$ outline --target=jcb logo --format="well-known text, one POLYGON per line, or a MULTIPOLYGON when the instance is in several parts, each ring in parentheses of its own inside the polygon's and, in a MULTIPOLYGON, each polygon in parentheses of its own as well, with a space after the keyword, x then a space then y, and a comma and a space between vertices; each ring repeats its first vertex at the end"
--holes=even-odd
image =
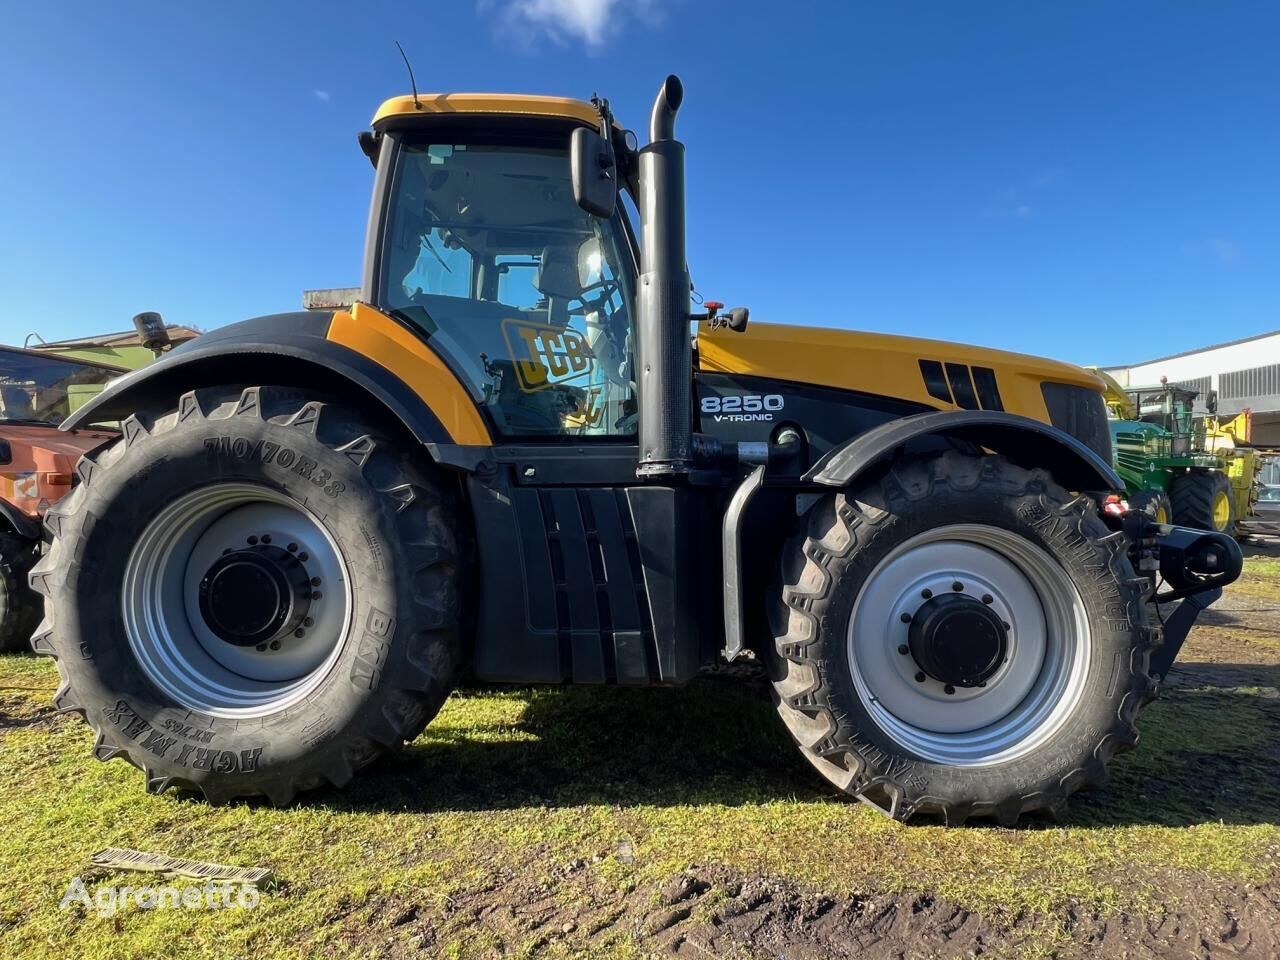
POLYGON ((592 368, 594 358, 589 345, 583 336, 572 329, 531 323, 512 319, 503 320, 503 331, 514 365, 520 388, 526 392, 534 392, 586 376, 592 368))

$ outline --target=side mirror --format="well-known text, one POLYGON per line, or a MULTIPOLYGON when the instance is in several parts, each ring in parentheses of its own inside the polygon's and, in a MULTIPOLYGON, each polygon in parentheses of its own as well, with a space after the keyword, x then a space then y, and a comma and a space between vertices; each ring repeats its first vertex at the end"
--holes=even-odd
POLYGON ((1216 390, 1210 390, 1206 392, 1205 403, 1206 408, 1209 414, 1213 415, 1217 413, 1218 405, 1218 396, 1216 390))
POLYGON ((596 217, 607 218, 613 214, 617 200, 616 162, 612 143, 595 130, 579 127, 572 132, 570 154, 571 176, 575 200, 582 209, 596 217))

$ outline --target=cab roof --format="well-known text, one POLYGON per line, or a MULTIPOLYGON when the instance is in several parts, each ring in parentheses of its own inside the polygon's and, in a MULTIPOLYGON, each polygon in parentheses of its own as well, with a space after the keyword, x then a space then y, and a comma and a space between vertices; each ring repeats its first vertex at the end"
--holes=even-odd
POLYGON ((571 120, 594 126, 600 123, 600 114, 592 104, 575 99, 536 95, 468 93, 439 94, 423 93, 415 97, 411 95, 394 97, 385 101, 374 114, 373 123, 375 127, 395 119, 433 114, 533 116, 571 120))

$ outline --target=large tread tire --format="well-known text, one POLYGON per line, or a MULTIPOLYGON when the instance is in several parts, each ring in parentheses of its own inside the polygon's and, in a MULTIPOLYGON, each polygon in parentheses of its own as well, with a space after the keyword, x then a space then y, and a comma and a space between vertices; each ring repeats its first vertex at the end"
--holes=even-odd
POLYGON ((30 652, 30 638, 41 617, 41 599, 29 588, 28 577, 39 551, 39 543, 8 530, 0 530, 0 653, 30 652))
POLYGON ((1157 490, 1146 490, 1130 495, 1126 498, 1131 510, 1143 512, 1157 522, 1167 524, 1173 523, 1173 508, 1170 498, 1165 492, 1157 490))
POLYGON ((947 454, 931 459, 904 460, 854 489, 825 496, 808 511, 806 528, 784 553, 780 592, 773 611, 775 643, 767 653, 777 711, 807 760, 833 785, 900 821, 930 814, 953 826, 977 816, 1013 826, 1024 813, 1065 814, 1069 794, 1105 782, 1109 760, 1138 742, 1137 713, 1157 692, 1148 670, 1149 654, 1159 640, 1159 631, 1148 625, 1144 601, 1147 582, 1133 573, 1122 534, 1109 532, 1090 497, 1070 495, 1041 470, 1027 471, 997 457, 947 454), (953 523, 992 524, 1018 533, 1055 558, 1080 591, 1091 627, 1092 653, 1083 695, 1056 734, 1027 755, 987 766, 953 766, 920 759, 882 731, 862 702, 850 674, 847 634, 853 604, 865 579, 895 546, 922 532, 953 523))
POLYGON ((1229 479, 1222 472, 1206 470, 1196 470, 1177 476, 1170 491, 1174 523, 1202 530, 1221 532, 1234 537, 1237 518, 1235 504, 1229 479), (1224 495, 1230 507, 1229 517, 1225 525, 1220 527, 1215 522, 1214 505, 1220 495, 1224 495))
POLYGON ((98 736, 92 752, 100 761, 120 757, 144 771, 147 791, 158 794, 171 787, 219 803, 242 797, 263 797, 276 806, 290 803, 297 793, 327 784, 341 788, 374 759, 416 737, 443 704, 464 661, 461 540, 455 494, 408 455, 412 449, 349 408, 288 388, 204 389, 182 395, 175 409, 141 412, 123 421, 123 439, 80 460, 78 487, 45 518, 51 544, 31 575, 31 585, 46 598, 46 616, 32 639, 35 652, 55 657, 62 682, 53 702, 60 711, 80 714, 98 736), (351 625, 336 661, 306 698, 260 717, 242 720, 186 708, 145 677, 128 642, 121 612, 122 570, 140 531, 167 501, 213 480, 259 483, 306 505, 341 549, 351 592, 351 625))

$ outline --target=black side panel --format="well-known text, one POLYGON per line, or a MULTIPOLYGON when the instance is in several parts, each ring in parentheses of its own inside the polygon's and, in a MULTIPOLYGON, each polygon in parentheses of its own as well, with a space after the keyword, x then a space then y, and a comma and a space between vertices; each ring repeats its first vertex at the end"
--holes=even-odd
POLYGON ((779 427, 788 424, 799 427, 808 439, 809 449, 819 456, 880 424, 933 409, 924 405, 891 397, 763 378, 723 374, 698 373, 695 380, 695 401, 699 416, 699 431, 723 441, 768 441, 779 427))
POLYGON ((704 640, 716 633, 699 629, 700 608, 693 582, 698 544, 707 540, 695 526, 695 518, 715 516, 710 504, 697 508, 693 498, 707 495, 684 488, 599 486, 585 487, 516 485, 508 464, 500 464, 496 477, 468 477, 480 556, 480 610, 473 668, 478 679, 502 682, 664 684, 685 682, 696 673, 706 654, 704 640))

